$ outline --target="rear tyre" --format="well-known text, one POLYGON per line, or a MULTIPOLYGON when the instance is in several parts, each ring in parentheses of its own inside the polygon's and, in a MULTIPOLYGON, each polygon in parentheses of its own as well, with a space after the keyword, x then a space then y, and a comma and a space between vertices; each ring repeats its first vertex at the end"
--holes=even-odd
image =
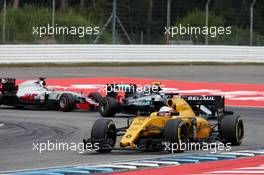
POLYGON ((116 136, 117 138, 116 131, 116 127, 114 123, 111 119, 100 119, 96 120, 92 128, 91 134, 91 138, 94 140, 99 140, 99 149, 95 151, 102 153, 107 153, 111 152, 116 142, 116 136))
POLYGON ((117 114, 118 109, 118 105, 116 101, 117 100, 111 97, 106 97, 102 99, 99 104, 99 110, 100 114, 104 117, 111 117, 115 116, 116 112, 117 114))
POLYGON ((241 144, 244 136, 244 126, 242 118, 239 116, 229 115, 223 117, 220 124, 220 131, 222 143, 223 142, 227 144, 227 143, 231 143, 232 146, 236 146, 241 144))
POLYGON ((99 103, 103 98, 101 94, 99 93, 90 93, 88 97, 92 99, 96 102, 99 103))
POLYGON ((59 100, 58 105, 59 110, 63 111, 64 112, 69 112, 73 110, 74 110, 74 109, 76 105, 75 100, 72 94, 71 94, 66 93, 62 94, 59 100))
POLYGON ((188 132, 186 124, 181 120, 179 119, 173 119, 175 120, 170 120, 165 124, 163 136, 165 141, 166 141, 170 144, 169 149, 166 146, 166 150, 170 152, 170 153, 179 152, 184 152, 185 147, 186 148, 188 141, 188 132))

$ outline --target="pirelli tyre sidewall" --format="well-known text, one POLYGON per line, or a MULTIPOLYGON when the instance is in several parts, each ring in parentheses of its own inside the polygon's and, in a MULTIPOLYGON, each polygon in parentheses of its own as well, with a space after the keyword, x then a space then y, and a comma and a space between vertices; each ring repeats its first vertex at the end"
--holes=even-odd
POLYGON ((115 98, 109 97, 105 97, 100 101, 99 106, 99 113, 104 117, 111 117, 115 116, 116 112, 117 114, 118 109, 118 105, 115 98))
MULTIPOLYGON (((101 144, 99 142, 99 150, 96 151, 99 152, 104 153, 111 152, 116 142, 116 136, 117 138, 116 131, 116 127, 114 122, 110 119, 97 119, 93 125, 91 133, 91 138, 96 140, 101 139, 107 139, 111 140, 111 144, 109 145, 108 149, 104 149, 100 148, 101 144)), ((103 144, 102 146, 104 146, 103 144)))
POLYGON ((60 110, 64 112, 69 112, 73 110, 74 110, 74 109, 76 105, 75 100, 72 94, 66 93, 65 93, 61 95, 58 102, 58 106, 59 110, 60 110))
POLYGON ((242 118, 239 116, 232 115, 228 115, 226 116, 225 116, 221 119, 220 130, 221 137, 222 141, 223 142, 227 144, 229 143, 233 146, 236 146, 241 144, 244 137, 244 124, 242 118))
MULTIPOLYGON (((181 148, 181 144, 187 144, 188 140, 188 134, 187 125, 180 119, 173 119, 168 121, 167 121, 165 125, 164 130, 163 136, 164 140, 170 143, 170 147, 172 148, 172 145, 173 147, 173 151, 176 152, 183 152, 185 151, 179 148, 181 148)), ((170 148, 169 152, 172 152, 172 149, 171 150, 170 148)))

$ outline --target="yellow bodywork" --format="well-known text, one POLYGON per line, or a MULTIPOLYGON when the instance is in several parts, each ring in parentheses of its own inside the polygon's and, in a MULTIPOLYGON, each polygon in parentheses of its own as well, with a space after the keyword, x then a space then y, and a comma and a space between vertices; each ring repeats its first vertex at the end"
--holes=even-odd
POLYGON ((121 147, 125 147, 136 148, 136 146, 135 142, 139 139, 143 137, 149 137, 160 134, 161 130, 162 129, 163 129, 165 125, 168 120, 176 119, 180 118, 181 120, 185 122, 188 128, 188 134, 190 138, 193 135, 192 130, 193 126, 192 125, 191 119, 196 118, 196 127, 197 129, 196 134, 196 138, 199 139, 204 139, 208 138, 210 134, 212 129, 208 121, 201 117, 197 116, 196 117, 194 112, 190 106, 184 99, 180 98, 174 98, 168 100, 168 106, 172 108, 175 112, 179 112, 178 113, 177 115, 173 115, 170 117, 160 116, 159 117, 158 112, 154 112, 148 117, 140 116, 136 116, 138 117, 134 118, 130 126, 126 131, 125 135, 121 138, 120 145, 121 147))

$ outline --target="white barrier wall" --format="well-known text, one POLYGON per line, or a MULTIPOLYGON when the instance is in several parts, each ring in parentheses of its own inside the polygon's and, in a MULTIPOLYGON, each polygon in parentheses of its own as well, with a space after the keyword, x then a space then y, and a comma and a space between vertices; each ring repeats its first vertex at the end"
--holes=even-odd
POLYGON ((17 63, 82 63, 105 62, 209 62, 224 62, 228 63, 237 62, 256 62, 254 63, 264 62, 264 47, 234 46, 209 46, 187 45, 0 45, 0 64, 17 63))

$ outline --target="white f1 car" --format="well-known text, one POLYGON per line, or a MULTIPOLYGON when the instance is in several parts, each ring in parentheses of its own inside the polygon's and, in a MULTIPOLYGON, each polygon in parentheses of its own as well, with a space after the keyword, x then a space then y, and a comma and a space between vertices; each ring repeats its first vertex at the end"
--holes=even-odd
POLYGON ((47 87, 46 84, 45 78, 40 78, 36 80, 32 80, 26 81, 16 86, 16 80, 12 78, 0 78, 0 105, 13 106, 17 108, 30 107, 37 107, 42 108, 55 109, 67 112, 71 111, 75 109, 81 109, 98 110, 99 102, 103 97, 98 93, 91 93, 88 97, 83 94, 67 91, 59 91, 47 87))

